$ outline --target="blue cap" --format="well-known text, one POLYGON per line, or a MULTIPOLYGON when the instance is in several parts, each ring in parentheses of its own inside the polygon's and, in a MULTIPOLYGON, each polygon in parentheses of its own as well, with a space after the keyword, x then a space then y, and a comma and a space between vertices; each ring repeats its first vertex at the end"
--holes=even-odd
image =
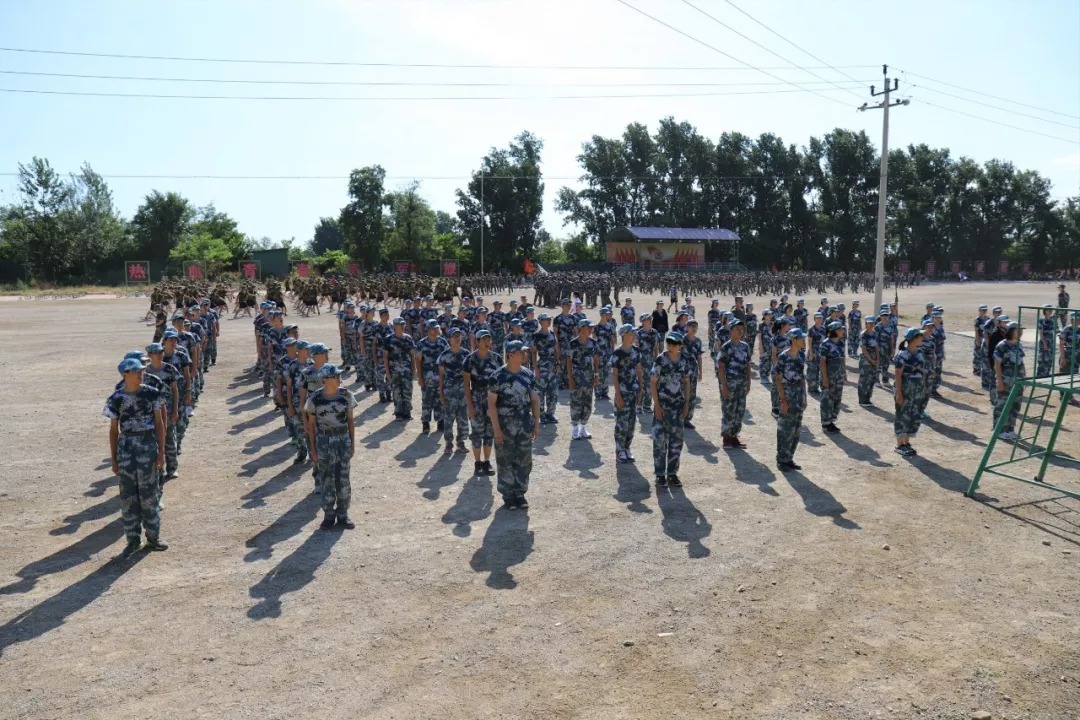
POLYGON ((921 326, 924 327, 932 327, 933 325, 933 320, 929 318, 923 321, 922 320, 921 326))
MULTIPOLYGON (((1053 309, 1053 305, 1049 303, 1047 303, 1042 306, 1043 310, 1049 309, 1053 309)), ((984 306, 980 306, 980 309, 986 309, 986 308, 985 304, 984 306)))
POLYGON ((805 304, 805 300, 802 298, 798 298, 797 300, 797 304, 800 305, 801 305, 805 304))
POLYGON ((934 318, 938 318, 943 317, 943 312, 936 310, 931 313, 931 317, 934 318))
POLYGON ((506 342, 505 351, 508 354, 514 352, 523 351, 529 348, 521 341, 517 340, 506 342))
POLYGON ((682 310, 677 313, 676 318, 683 317, 689 317, 689 315, 687 311, 682 310))
POLYGON ((430 319, 426 321, 425 326, 427 329, 431 329, 438 328, 439 326, 438 322, 434 319, 430 319))
POLYGON ((799 328, 793 328, 787 332, 786 337, 788 341, 792 341, 798 339, 802 339, 806 337, 805 332, 799 328))
POLYGON ((1002 311, 1002 307, 1000 306, 994 306, 992 309, 993 312, 1000 312, 1002 311))
POLYGON ((605 306, 600 309, 600 313, 603 314, 612 314, 612 308, 609 306, 605 306))
POLYGON ((320 376, 324 379, 341 376, 342 371, 335 364, 326 364, 319 370, 320 376))
POLYGON ((260 309, 267 309, 271 307, 270 303, 267 301, 263 301, 259 304, 260 309))
POLYGON ((424 296, 423 300, 427 301, 430 300, 434 300, 434 296, 432 294, 428 294, 424 296))
POLYGON ((295 343, 298 351, 310 349, 311 344, 304 340, 299 340, 295 343))
POLYGON ((405 319, 402 317, 396 317, 392 322, 393 325, 396 326, 400 325, 403 326, 406 324, 405 319))
POLYGON ((747 302, 746 304, 745 302, 745 307, 749 309, 754 307, 754 304, 751 302, 747 302))
POLYGON ((832 331, 845 328, 842 322, 837 321, 833 321, 827 326, 827 330, 832 331))
POLYGON ((501 300, 495 299, 492 303, 493 306, 500 306, 503 304, 501 300))
POLYGON ((639 322, 643 322, 647 320, 651 320, 651 314, 647 313, 642 313, 639 317, 639 322))
POLYGON ((814 319, 824 319, 825 315, 820 312, 815 312, 813 316, 814 319))
POLYGON ((683 340, 683 335, 675 331, 669 331, 665 337, 665 341, 669 343, 676 344, 682 344, 683 340))
POLYGON ((578 328, 591 327, 591 322, 588 318, 584 318, 578 321, 578 328))
POLYGON ((534 307, 530 305, 525 308, 525 312, 526 314, 535 313, 535 309, 534 307))
POLYGON ((179 333, 173 328, 167 328, 163 334, 163 340, 172 339, 178 339, 179 333))
POLYGON ((776 317, 776 321, 782 325, 787 323, 788 325, 792 324, 792 318, 785 316, 776 317))
POLYGON ((354 302, 350 300, 346 300, 344 304, 345 308, 352 308, 356 307, 354 302))
POLYGON ((853 300, 852 302, 852 306, 858 305, 860 304, 860 300, 853 300))
POLYGON ((698 326, 698 321, 695 319, 690 319, 687 323, 687 327, 693 326, 696 327, 698 326))
POLYGON ((298 340, 295 338, 289 337, 284 340, 283 345, 287 347, 297 344, 298 340))
POLYGON ((181 313, 175 313, 171 318, 172 321, 181 321, 185 319, 184 315, 181 313))
POLYGON ((567 298, 563 298, 561 301, 560 305, 570 305, 571 301, 567 298))
POLYGON ((522 326, 522 322, 519 318, 514 318, 510 323, 511 328, 512 327, 520 327, 522 326))
POLYGON ((139 360, 142 364, 148 362, 148 359, 144 351, 140 350, 133 350, 125 354, 124 359, 134 359, 139 360))
POLYGON ((626 323, 621 326, 619 330, 621 335, 624 335, 631 332, 636 332, 636 328, 630 323, 626 323))
POLYGON ((1006 326, 1006 330, 1010 330, 1015 329, 1019 327, 1018 323, 1014 321, 1010 321, 1006 326))
POLYGON ((452 310, 453 308, 453 304, 451 303, 444 303, 443 306, 444 310, 452 310))
POLYGON ((309 346, 310 355, 324 354, 328 354, 330 349, 329 347, 322 343, 314 343, 309 346))
POLYGON ((475 336, 478 341, 484 338, 491 338, 491 333, 487 330, 480 330, 475 336))
POLYGON ((909 342, 914 338, 918 336, 922 336, 924 334, 921 329, 914 327, 910 327, 905 333, 905 340, 909 342))
POLYGON ((932 309, 934 306, 934 302, 930 301, 932 302, 927 302, 925 306, 932 309))
POLYGON ((476 313, 479 314, 484 313, 485 315, 488 311, 487 307, 481 306, 477 308, 476 309, 476 313))
MULTIPOLYGON (((985 311, 989 309, 987 305, 984 304, 977 307, 978 311, 985 311)), ((1043 306, 1046 307, 1052 307, 1048 304, 1047 304, 1043 306)))
POLYGON ((122 374, 129 372, 141 372, 143 369, 143 364, 140 360, 133 358, 125 358, 118 364, 118 371, 122 374))
POLYGON ((378 313, 380 316, 385 315, 389 315, 389 309, 384 307, 379 309, 378 313))
POLYGON ((728 328, 729 330, 738 326, 742 326, 744 324, 741 320, 737 319, 733 319, 729 324, 728 328))
POLYGON ((539 321, 551 320, 551 316, 548 313, 544 312, 546 313, 541 313, 538 317, 539 321))
POLYGON ((460 336, 462 333, 461 328, 454 327, 449 330, 448 335, 450 337, 460 336))
POLYGON ((145 348, 146 355, 160 354, 164 352, 164 346, 160 343, 152 343, 145 348))
POLYGON ((889 310, 886 308, 879 311, 879 317, 886 317, 890 315, 889 310))
POLYGON ((827 297, 823 297, 820 299, 820 303, 823 304, 828 304, 828 302, 829 302, 827 297))
POLYGON ((1006 323, 1011 320, 1010 319, 1008 315, 1002 314, 995 320, 998 322, 1006 322, 1006 323))

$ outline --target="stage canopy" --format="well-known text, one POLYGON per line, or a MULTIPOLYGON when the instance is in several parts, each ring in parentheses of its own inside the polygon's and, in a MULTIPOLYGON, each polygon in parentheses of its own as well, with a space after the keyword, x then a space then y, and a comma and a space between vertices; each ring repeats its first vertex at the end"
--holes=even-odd
POLYGON ((604 237, 605 242, 638 242, 661 243, 698 243, 718 241, 740 241, 738 234, 730 230, 719 228, 675 228, 653 227, 621 227, 610 232, 604 237))

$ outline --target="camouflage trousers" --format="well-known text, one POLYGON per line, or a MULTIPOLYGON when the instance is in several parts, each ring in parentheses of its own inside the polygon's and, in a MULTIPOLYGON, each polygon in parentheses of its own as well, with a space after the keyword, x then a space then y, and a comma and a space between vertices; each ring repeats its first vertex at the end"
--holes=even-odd
MULTIPOLYGON (((892 370, 892 364, 888 362, 884 362, 879 365, 881 376, 881 381, 883 385, 891 384, 893 379, 891 376, 892 370)), ((889 349, 886 357, 891 358, 895 357, 895 344, 891 337, 888 339, 889 349)))
POLYGON ((532 426, 529 419, 500 417, 500 425, 503 435, 503 441, 494 447, 496 461, 497 489, 504 499, 523 497, 528 490, 532 464, 532 442, 531 438, 532 426))
POLYGON ((375 384, 381 398, 392 398, 392 394, 391 377, 387 376, 385 366, 380 363, 376 367, 375 380, 375 384))
POLYGON ((761 354, 759 361, 759 374, 760 380, 764 385, 768 385, 772 383, 772 365, 771 354, 763 351, 761 354))
MULTIPOLYGON (((999 392, 995 383, 991 391, 991 398, 993 405, 993 423, 995 428, 1005 408, 1006 402, 1014 383, 1011 378, 1003 378, 1005 391, 999 392)), ((1003 432, 1014 432, 1016 420, 1019 416, 1021 402, 1023 397, 1022 387, 1018 392, 1001 428, 1003 432)))
POLYGON ((698 380, 696 371, 692 371, 690 375, 689 390, 690 399, 688 412, 685 421, 692 421, 695 411, 695 404, 697 400, 697 396, 698 380))
POLYGON ((486 387, 483 393, 473 393, 472 402, 476 412, 475 416, 470 419, 470 438, 472 447, 475 451, 483 446, 491 447, 494 442, 494 435, 493 424, 488 412, 486 387))
POLYGON ((118 441, 117 456, 119 479, 120 508, 124 532, 129 542, 139 542, 144 528, 148 539, 157 538, 160 530, 160 519, 158 508, 160 489, 158 474, 154 466, 158 453, 157 438, 152 432, 144 435, 133 434, 121 436, 118 441))
POLYGON ((839 358, 827 360, 827 377, 829 384, 829 388, 823 388, 823 395, 820 405, 821 424, 824 426, 835 422, 839 416, 844 384, 844 368, 843 359, 839 358))
POLYGON ((632 392, 621 392, 623 403, 623 409, 615 408, 615 416, 614 439, 617 452, 624 449, 629 449, 635 435, 638 391, 632 392))
POLYGON ((846 338, 847 342, 847 355, 851 358, 857 358, 859 349, 860 341, 858 327, 852 332, 849 328, 849 333, 846 338))
POLYGON ((780 399, 779 390, 775 382, 770 387, 770 392, 771 410, 773 414, 779 414, 780 408, 780 399))
POLYGON ((861 355, 859 360, 858 398, 860 403, 870 403, 875 383, 879 376, 877 366, 873 365, 865 355, 861 355))
POLYGON ((1053 354, 1051 350, 1043 348, 1041 345, 1037 353, 1036 364, 1036 378, 1050 377, 1054 374, 1053 359, 1053 354))
POLYGON ((340 435, 329 435, 323 432, 318 432, 316 439, 319 460, 317 470, 321 486, 322 509, 327 513, 335 513, 339 516, 345 516, 350 506, 351 495, 350 464, 351 441, 347 433, 340 435))
POLYGON ((464 444, 465 439, 469 434, 469 422, 465 398, 463 393, 455 394, 448 391, 445 395, 446 402, 442 406, 442 417, 444 421, 443 437, 446 443, 451 444, 454 440, 454 426, 457 422, 457 440, 459 444, 464 444))
POLYGON ((980 345, 977 344, 973 346, 972 361, 972 370, 974 375, 981 378, 982 368, 982 360, 980 350, 980 345))
POLYGON ((412 397, 413 379, 411 375, 396 372, 391 376, 390 387, 395 408, 395 415, 404 416, 410 415, 412 411, 412 397))
POLYGON ((994 374, 986 352, 982 352, 981 385, 984 390, 992 390, 994 383, 994 374))
POLYGON ((190 422, 190 418, 187 413, 188 408, 185 406, 181 406, 179 413, 178 421, 175 426, 176 448, 177 455, 182 452, 182 445, 190 422))
MULTIPOLYGON (((264 395, 271 394, 274 390, 274 384, 275 372, 268 369, 263 370, 262 383, 263 391, 264 395)), ((193 390, 193 400, 197 393, 197 389, 199 384, 197 380, 195 380, 193 390)))
POLYGON ((424 376, 424 383, 421 389, 421 422, 428 423, 433 419, 437 422, 442 421, 443 417, 441 403, 439 398, 438 385, 438 377, 424 376))
POLYGON ((590 383, 577 383, 575 389, 571 390, 570 399, 570 406, 571 422, 576 425, 587 423, 591 416, 593 408, 593 389, 590 383))
POLYGON ((212 343, 208 345, 207 351, 208 359, 208 365, 216 365, 218 347, 216 338, 212 343))
POLYGON ((932 381, 932 387, 934 391, 938 391, 943 381, 943 372, 945 357, 943 354, 935 357, 934 364, 934 373, 932 381))
POLYGON ((903 405, 895 405, 894 426, 894 433, 896 437, 916 435, 921 425, 921 417, 923 405, 924 385, 922 377, 910 379, 905 378, 900 386, 903 397, 903 405))
POLYGON ((807 386, 808 392, 817 393, 821 391, 821 376, 817 353, 815 351, 813 360, 807 360, 806 368, 807 386))
POLYGON ((748 333, 745 339, 749 347, 749 358, 753 358, 754 348, 756 347, 757 333, 748 333))
POLYGON ((678 473, 684 441, 683 421, 681 417, 682 404, 662 406, 662 415, 659 420, 653 417, 651 432, 653 444, 654 471, 657 477, 678 473))
POLYGON ((642 389, 641 408, 643 412, 652 413, 653 407, 650 384, 650 375, 655 359, 646 353, 642 354, 641 361, 643 371, 643 375, 646 384, 642 389))
POLYGON ((799 443, 799 438, 803 417, 803 410, 797 408, 801 406, 801 398, 788 398, 788 413, 781 413, 777 421, 777 450, 776 459, 778 463, 789 462, 793 461, 795 451, 799 443))
POLYGON ((722 422, 722 437, 734 437, 740 434, 746 409, 746 404, 749 388, 749 381, 744 378, 736 379, 728 378, 728 397, 724 398, 721 392, 722 422))
POLYGON ((165 449, 166 465, 165 470, 166 474, 171 474, 177 471, 178 467, 178 444, 177 437, 178 423, 169 422, 166 430, 165 439, 165 449))
POLYGON ((297 450, 299 456, 306 456, 308 451, 306 431, 303 426, 302 417, 299 412, 292 416, 289 416, 287 407, 282 410, 284 419, 284 423, 291 442, 297 450))
POLYGON ((559 383, 554 366, 548 368, 542 366, 536 376, 536 388, 540 403, 540 412, 542 417, 553 417, 557 407, 559 383))
POLYGON ((610 370, 607 369, 607 364, 611 355, 610 351, 605 350, 601 352, 600 365, 601 370, 595 390, 595 399, 609 399, 609 386, 611 378, 610 370))
POLYGON ((374 370, 370 353, 363 355, 358 355, 356 359, 356 369, 355 382, 360 383, 366 386, 373 384, 374 370))

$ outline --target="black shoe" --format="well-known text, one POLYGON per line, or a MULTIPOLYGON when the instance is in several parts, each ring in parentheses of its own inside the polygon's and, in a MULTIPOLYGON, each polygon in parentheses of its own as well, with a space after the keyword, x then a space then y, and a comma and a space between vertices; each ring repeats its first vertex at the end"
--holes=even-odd
POLYGON ((667 481, 668 485, 675 487, 682 487, 682 483, 677 474, 672 473, 667 476, 667 481))
POLYGON ((684 429, 689 429, 693 430, 697 428, 696 427, 693 423, 689 421, 685 421, 683 424, 684 429))
POLYGON ((520 496, 517 500, 517 506, 519 509, 526 510, 529 508, 529 504, 525 496, 520 496))
POLYGON ((445 428, 444 421, 442 420, 438 420, 436 426, 437 431, 443 431, 445 428))
POLYGON ((827 433, 832 434, 840 433, 840 429, 830 422, 829 424, 822 426, 823 431, 827 433))
POLYGON ((356 528, 355 522, 350 519, 347 515, 342 515, 337 517, 337 524, 345 529, 349 529, 350 530, 356 528))
POLYGON ((794 462, 789 462, 787 465, 790 470, 797 471, 801 470, 802 468, 801 466, 794 462))
POLYGON ((148 549, 154 551, 163 551, 168 549, 169 545, 159 537, 155 537, 153 538, 147 537, 145 545, 148 549))
POLYGON ((425 421, 422 425, 422 434, 428 434, 430 431, 430 423, 425 421))
POLYGON ((504 503, 503 507, 510 511, 514 511, 518 509, 518 506, 516 498, 509 496, 504 496, 504 503))
POLYGON ((320 525, 320 529, 330 529, 334 527, 336 520, 336 518, 334 514, 327 512, 325 515, 324 519, 320 525))
POLYGON ((468 450, 464 444, 458 443, 455 450, 455 454, 467 454, 468 450))
POLYGON ((486 471, 485 466, 483 461, 474 461, 474 476, 478 476, 485 475, 486 471))
POLYGON ((777 466, 782 472, 786 472, 790 470, 794 470, 793 464, 789 462, 785 461, 778 461, 777 466))
POLYGON ((931 397, 935 399, 942 400, 945 398, 936 390, 931 393, 931 397))
POLYGON ((129 558, 133 556, 141 550, 142 544, 141 539, 136 541, 129 541, 122 552, 122 557, 129 558))
POLYGON ((667 487, 668 483, 667 477, 663 476, 657 476, 655 483, 657 487, 667 487))
POLYGON ((483 461, 483 466, 484 470, 487 475, 492 476, 496 474, 496 473, 491 464, 490 460, 483 461))
POLYGON ((449 455, 453 453, 453 444, 451 443, 446 443, 445 446, 444 450, 444 454, 445 454, 449 455))
POLYGON ((293 464, 296 465, 302 464, 306 462, 307 458, 306 454, 301 453, 296 456, 293 464))

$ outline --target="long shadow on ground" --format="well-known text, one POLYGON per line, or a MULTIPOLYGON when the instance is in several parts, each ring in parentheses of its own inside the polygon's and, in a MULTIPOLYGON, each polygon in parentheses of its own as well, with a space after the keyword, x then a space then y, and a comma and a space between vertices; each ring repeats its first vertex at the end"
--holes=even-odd
POLYGON ((314 580, 316 570, 329 558, 332 549, 344 532, 336 529, 328 531, 317 530, 306 539, 304 543, 284 559, 256 584, 250 588, 249 595, 259 601, 247 611, 247 616, 253 620, 259 620, 271 617, 280 617, 282 608, 281 596, 299 591, 314 580))
POLYGON ((0 588, 0 595, 22 593, 32 590, 40 577, 63 572, 75 567, 89 560, 95 555, 124 537, 122 518, 117 518, 106 525, 80 539, 76 542, 48 556, 32 562, 15 573, 22 580, 0 588))
POLYGON ((657 489, 657 500, 663 516, 662 527, 665 533, 675 541, 686 543, 689 558, 698 559, 710 556, 711 550, 700 542, 711 533, 711 525, 685 494, 681 488, 662 487, 657 489))
POLYGON ((485 535, 482 545, 474 554, 470 562, 470 567, 476 572, 488 572, 489 576, 485 582, 487 586, 497 590, 517 588, 517 582, 509 571, 510 567, 521 564, 533 550, 534 540, 534 533, 528 530, 529 519, 526 511, 512 511, 501 507, 496 513, 485 535))
POLYGON ((813 483, 801 473, 796 471, 789 471, 783 475, 791 486, 801 497, 807 512, 820 517, 830 517, 836 526, 844 529, 855 530, 861 529, 861 525, 843 516, 848 510, 829 491, 813 483))
POLYGON ((454 525, 452 533, 458 537, 469 537, 472 531, 471 525, 488 517, 491 513, 493 507, 494 497, 492 484, 489 476, 472 476, 466 481, 453 506, 447 510, 442 519, 442 523, 454 525))

